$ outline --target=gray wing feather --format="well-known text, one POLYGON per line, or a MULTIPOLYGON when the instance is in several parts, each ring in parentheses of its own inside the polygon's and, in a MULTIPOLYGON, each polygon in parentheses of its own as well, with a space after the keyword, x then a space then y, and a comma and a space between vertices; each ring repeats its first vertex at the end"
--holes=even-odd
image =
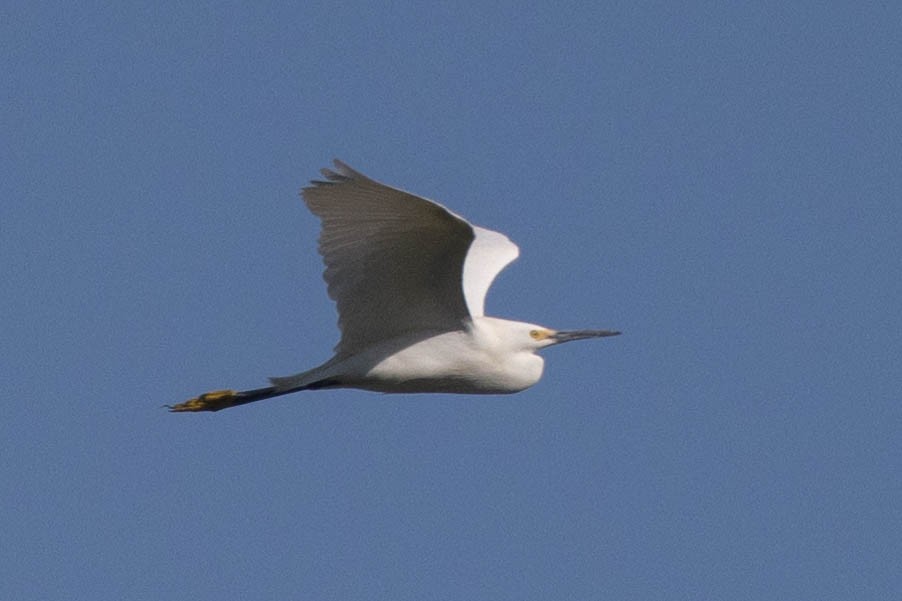
POLYGON ((318 247, 325 264, 324 276, 330 297, 336 302, 342 336, 335 350, 338 355, 356 353, 373 343, 416 332, 434 332, 461 329, 469 314, 462 284, 464 263, 475 233, 471 225, 436 203, 374 181, 336 160, 334 169, 322 169, 325 181, 315 181, 301 191, 307 207, 323 222, 318 247))

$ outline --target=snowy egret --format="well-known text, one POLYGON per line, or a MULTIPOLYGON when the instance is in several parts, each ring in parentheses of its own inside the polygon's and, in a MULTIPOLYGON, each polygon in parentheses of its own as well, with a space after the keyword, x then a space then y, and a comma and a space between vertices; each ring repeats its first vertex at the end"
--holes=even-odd
POLYGON ((537 325, 484 316, 484 299, 495 276, 519 255, 519 248, 502 234, 473 225, 437 203, 372 180, 336 159, 335 170, 323 169, 324 181, 314 181, 301 192, 306 205, 323 223, 318 247, 324 261, 328 294, 337 304, 341 334, 334 357, 317 367, 291 376, 270 378, 271 386, 247 391, 215 390, 169 408, 175 412, 214 411, 304 390, 331 388, 354 388, 380 392, 511 393, 530 387, 541 378, 544 361, 535 352, 549 346, 578 339, 613 336, 620 332, 608 330, 557 331, 537 325))

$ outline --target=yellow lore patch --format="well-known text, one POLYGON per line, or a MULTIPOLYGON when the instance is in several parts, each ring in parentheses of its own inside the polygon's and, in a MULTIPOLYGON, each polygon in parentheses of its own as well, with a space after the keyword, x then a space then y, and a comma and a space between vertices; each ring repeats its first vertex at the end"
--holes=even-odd
POLYGON ((543 340, 548 338, 554 334, 552 331, 544 329, 538 329, 534 330, 531 330, 529 334, 533 339, 538 341, 543 340))

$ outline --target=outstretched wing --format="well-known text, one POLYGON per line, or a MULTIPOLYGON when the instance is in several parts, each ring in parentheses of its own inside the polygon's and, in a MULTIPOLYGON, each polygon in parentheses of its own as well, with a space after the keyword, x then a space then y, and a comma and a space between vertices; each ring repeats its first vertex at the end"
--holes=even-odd
POLYGON ((318 247, 326 267, 324 275, 329 295, 337 304, 342 337, 335 350, 340 355, 356 353, 373 343, 416 332, 438 332, 460 329, 468 316, 482 314, 484 296, 497 273, 518 255, 517 247, 501 234, 476 227, 434 202, 374 181, 336 160, 334 170, 322 169, 326 181, 315 181, 301 192, 307 207, 323 221, 318 247))
POLYGON ((519 248, 503 234, 477 226, 472 226, 475 236, 471 244, 464 262, 463 277, 464 296, 472 316, 484 316, 484 302, 489 288, 499 273, 519 255, 519 248))

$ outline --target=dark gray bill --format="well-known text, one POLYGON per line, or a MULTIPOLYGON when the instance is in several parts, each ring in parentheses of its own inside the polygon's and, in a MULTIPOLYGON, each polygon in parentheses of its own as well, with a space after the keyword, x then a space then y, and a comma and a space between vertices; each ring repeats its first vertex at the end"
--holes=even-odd
POLYGON ((574 330, 572 331, 557 331, 552 337, 556 343, 561 343, 576 340, 589 338, 614 336, 622 334, 618 331, 604 330, 574 330))

